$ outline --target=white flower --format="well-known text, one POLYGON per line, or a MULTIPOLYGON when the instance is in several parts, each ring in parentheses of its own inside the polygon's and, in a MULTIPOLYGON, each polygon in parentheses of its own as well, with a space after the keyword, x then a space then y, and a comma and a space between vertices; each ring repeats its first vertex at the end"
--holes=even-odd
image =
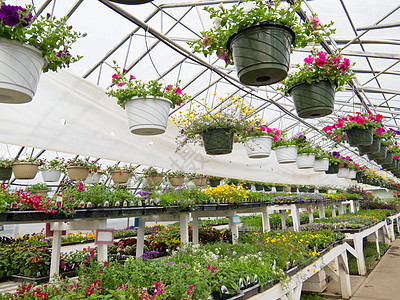
POLYGON ((282 2, 278 7, 278 10, 287 10, 290 6, 291 5, 286 2, 282 2))
POLYGON ((255 8, 255 3, 253 2, 244 2, 243 5, 243 11, 244 13, 248 13, 255 8))
POLYGON ((221 25, 221 23, 222 19, 218 17, 215 17, 213 20, 213 24, 215 28, 219 28, 221 25))

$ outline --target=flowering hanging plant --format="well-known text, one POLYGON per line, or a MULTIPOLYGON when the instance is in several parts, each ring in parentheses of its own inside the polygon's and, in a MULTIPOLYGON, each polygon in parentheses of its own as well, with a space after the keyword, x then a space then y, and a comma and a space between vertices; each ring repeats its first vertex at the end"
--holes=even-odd
POLYGON ((209 128, 222 127, 226 127, 236 134, 234 138, 235 143, 243 141, 239 133, 243 132, 243 124, 253 124, 254 127, 257 120, 247 120, 253 116, 256 110, 245 104, 240 97, 236 98, 227 99, 220 97, 220 102, 214 106, 218 109, 214 110, 207 106, 204 97, 198 105, 191 101, 190 107, 186 109, 188 113, 181 115, 181 110, 178 115, 172 116, 172 120, 176 125, 180 132, 176 139, 177 149, 178 150, 188 143, 198 144, 202 145, 202 133, 209 128))
POLYGON ((257 137, 269 136, 273 138, 273 140, 277 140, 281 134, 280 130, 276 128, 270 128, 265 125, 263 125, 265 121, 257 117, 254 118, 250 119, 248 119, 242 123, 242 128, 235 133, 237 133, 238 141, 243 143, 246 139, 250 138, 257 137))
POLYGON ((13 163, 13 160, 4 158, 1 158, 0 161, 0 168, 11 168, 13 163))
POLYGON ((289 74, 287 78, 283 82, 283 87, 279 88, 288 96, 292 87, 297 84, 304 83, 311 84, 313 81, 318 82, 325 80, 329 81, 332 84, 336 85, 338 91, 349 81, 354 77, 354 73, 351 69, 355 63, 351 64, 349 59, 343 58, 339 51, 329 54, 319 51, 317 52, 315 48, 309 56, 304 59, 304 65, 297 64, 296 67, 299 70, 293 74, 289 74))
POLYGON ((194 50, 208 56, 215 53, 219 59, 223 59, 226 65, 233 64, 232 55, 227 47, 227 43, 230 36, 245 28, 260 24, 280 24, 291 28, 295 34, 295 38, 292 44, 292 49, 306 46, 308 42, 320 42, 325 37, 329 35, 335 31, 329 27, 333 26, 333 22, 327 25, 322 25, 319 19, 314 13, 305 23, 301 23, 297 13, 300 13, 301 0, 296 0, 293 5, 284 5, 277 1, 271 5, 269 1, 263 1, 259 0, 255 1, 245 0, 238 4, 234 4, 230 8, 226 8, 221 4, 217 7, 206 7, 204 8, 210 15, 213 20, 214 27, 206 31, 201 32, 203 38, 188 43, 194 50))
POLYGON ((285 130, 281 130, 281 134, 278 138, 273 141, 271 149, 276 149, 277 147, 286 146, 293 146, 291 145, 298 146, 302 146, 305 142, 306 138, 303 132, 296 133, 292 138, 288 138, 285 130))
POLYGON ((293 136, 293 137, 298 147, 298 154, 317 154, 320 150, 316 147, 312 141, 307 139, 306 135, 302 132, 300 132, 293 136))
POLYGON ((45 160, 44 160, 42 165, 38 168, 41 170, 57 170, 63 172, 65 172, 66 168, 66 164, 64 158, 61 158, 57 157, 49 161, 45 160))
MULTIPOLYGON (((349 115, 338 119, 337 123, 333 125, 329 125, 323 128, 323 131, 326 133, 327 137, 332 139, 337 144, 346 140, 345 131, 349 130, 355 127, 362 129, 366 129, 371 126, 375 128, 382 128, 381 124, 383 116, 379 114, 377 116, 373 116, 369 111, 366 113, 357 112, 355 116, 349 115)), ((375 132, 379 137, 383 131, 379 130, 375 132)))
POLYGON ((178 84, 172 85, 167 85, 164 87, 158 80, 151 80, 146 83, 136 79, 136 77, 132 75, 127 76, 127 69, 120 69, 114 60, 114 69, 116 73, 112 75, 112 83, 114 87, 105 93, 110 97, 115 97, 118 99, 117 103, 123 108, 125 108, 125 102, 130 101, 134 97, 146 98, 146 96, 152 96, 156 98, 164 98, 169 99, 172 103, 172 108, 175 108, 176 105, 180 106, 180 105, 191 98, 188 95, 184 94, 178 84))
POLYGON ((72 31, 72 26, 66 25, 67 17, 57 20, 49 14, 33 19, 34 6, 30 5, 23 7, 15 5, 7 5, 4 1, 0 1, 0 37, 21 42, 19 43, 30 45, 38 49, 47 60, 47 66, 44 67, 43 72, 50 70, 55 71, 60 68, 68 67, 70 63, 78 61, 82 56, 72 56, 70 53, 71 45, 79 38, 86 36, 86 33, 72 31))

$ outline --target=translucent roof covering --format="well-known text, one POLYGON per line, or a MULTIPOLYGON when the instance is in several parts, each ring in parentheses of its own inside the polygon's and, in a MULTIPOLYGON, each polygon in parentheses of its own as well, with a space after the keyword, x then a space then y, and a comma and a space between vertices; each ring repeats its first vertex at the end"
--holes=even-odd
MULTIPOLYGON (((110 87, 113 61, 144 81, 163 78, 165 82, 181 82, 184 92, 192 96, 192 102, 205 97, 212 109, 218 96, 227 94, 240 96, 258 111, 268 126, 289 129, 289 134, 311 128, 307 136, 323 146, 332 148, 332 142, 323 141, 321 129, 335 120, 339 116, 366 109, 383 115, 385 126, 399 129, 400 43, 400 5, 394 1, 355 0, 303 1, 302 7, 305 17, 317 12, 322 23, 335 22, 336 33, 321 45, 315 45, 318 49, 332 50, 341 47, 344 55, 356 63, 354 70, 357 77, 341 91, 336 93, 334 113, 326 117, 315 119, 302 119, 297 117, 292 98, 286 97, 276 89, 279 84, 257 87, 244 86, 239 82, 233 66, 226 67, 223 61, 214 56, 208 58, 193 52, 186 42, 202 38, 200 32, 211 27, 212 23, 207 12, 203 10, 205 5, 211 6, 223 3, 226 7, 239 2, 226 0, 212 1, 167 1, 159 0, 139 5, 116 4, 106 0, 92 1, 77 1, 35 0, 34 3, 39 14, 52 14, 58 17, 69 16, 69 22, 75 30, 87 33, 87 37, 81 39, 74 45, 72 53, 84 56, 81 60, 71 65, 68 71, 42 76, 38 91, 31 104, 16 107, 6 104, 0 104, 3 122, 0 132, 0 142, 10 144, 84 155, 106 159, 174 168, 173 164, 167 163, 168 159, 135 159, 134 155, 122 155, 120 150, 113 152, 113 139, 97 142, 96 130, 102 127, 109 136, 117 129, 109 129, 103 121, 94 120, 96 116, 85 110, 98 106, 104 117, 117 127, 124 127, 124 113, 111 99, 104 96, 105 88, 110 87), (77 139, 70 144, 63 138, 62 123, 72 116, 72 111, 65 112, 73 108, 78 116, 93 118, 86 122, 80 122, 81 128, 68 132, 70 138, 75 135, 77 139), (46 127, 46 121, 54 114, 59 119, 47 124, 52 136, 45 142, 46 132, 39 133, 36 139, 32 137, 46 127), (26 110, 29 106, 29 113, 39 114, 39 118, 33 118, 31 131, 27 131, 30 120, 26 110), (63 116, 54 106, 59 100, 63 104, 62 111, 69 117, 63 116), (66 84, 58 93, 54 82, 62 83, 65 75, 66 84), (92 147, 71 147, 76 143, 92 143, 92 147), (79 77, 91 83, 77 84, 79 77), (24 115, 19 119, 7 120, 11 116, 24 115), (58 134, 54 124, 61 125, 58 134), (55 98, 43 100, 47 95, 55 98), (79 100, 68 98, 76 95, 79 100), (74 92, 74 86, 80 86, 74 92), (88 106, 79 106, 84 102, 88 106), (23 137, 24 131, 28 136, 23 137)), ((134 151, 145 151, 149 144, 161 141, 157 150, 162 152, 165 142, 165 152, 174 155, 173 140, 177 132, 172 123, 169 130, 164 137, 120 137, 117 144, 124 148, 123 139, 134 139, 126 143, 126 150, 133 145, 143 144, 134 151)), ((347 145, 341 145, 338 149, 344 155, 350 155, 356 162, 378 168, 347 145)), ((302 61, 313 47, 309 47, 294 51, 291 56, 291 68, 302 61)), ((3 146, 0 155, 15 156, 19 148, 3 146)), ((6 3, 22 5, 32 2, 14 0, 6 3)), ((177 114, 188 107, 184 105, 170 113, 177 114)), ((228 158, 211 158, 221 162, 232 160, 228 158)), ((175 167, 195 171, 184 164, 175 167)), ((229 175, 229 169, 214 173, 229 175)), ((211 159, 202 152, 199 156, 206 160, 211 159)), ((212 175, 212 168, 207 170, 212 175)))

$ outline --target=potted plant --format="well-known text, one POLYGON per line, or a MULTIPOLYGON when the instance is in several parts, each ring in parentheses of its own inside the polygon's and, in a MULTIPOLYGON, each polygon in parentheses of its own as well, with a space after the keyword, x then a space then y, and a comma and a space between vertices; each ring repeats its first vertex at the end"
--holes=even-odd
POLYGON ((298 154, 296 163, 298 169, 306 169, 313 168, 315 163, 315 158, 317 150, 312 142, 308 140, 307 139, 303 132, 298 132, 294 137, 294 139, 299 142, 297 142, 298 149, 297 154, 298 154))
POLYGON ((327 174, 337 174, 339 171, 339 166, 341 162, 341 157, 339 153, 340 152, 333 151, 335 152, 328 152, 327 154, 329 161, 329 167, 327 171, 324 172, 327 174))
POLYGON ((274 184, 275 190, 277 192, 283 192, 285 185, 281 184, 274 184))
POLYGON ((29 158, 27 159, 18 160, 14 162, 13 161, 12 168, 13 172, 16 179, 20 179, 27 180, 35 178, 36 175, 38 171, 38 168, 40 164, 40 160, 32 159, 33 158, 29 158))
POLYGON ((336 51, 330 54, 314 49, 309 56, 304 59, 304 63, 301 67, 298 63, 296 72, 290 75, 283 81, 284 87, 280 88, 287 96, 292 95, 298 116, 302 118, 314 118, 326 116, 333 112, 334 106, 335 90, 338 91, 349 81, 355 76, 351 69, 350 61, 346 58, 342 58, 340 52, 336 51))
POLYGON ((66 172, 65 162, 64 158, 61 158, 57 157, 49 161, 44 160, 39 169, 45 182, 58 182, 60 178, 61 174, 66 172))
POLYGON ((337 143, 347 140, 351 147, 365 146, 372 145, 373 141, 373 133, 376 127, 381 127, 382 115, 372 116, 369 110, 367 113, 363 113, 357 112, 355 116, 348 115, 344 117, 338 119, 338 121, 335 125, 329 126, 329 125, 323 128, 327 136, 331 138, 337 143))
POLYGON ((266 158, 270 156, 271 151, 272 141, 278 139, 280 135, 280 130, 274 128, 270 128, 262 124, 263 120, 259 119, 254 120, 246 120, 246 122, 242 124, 243 128, 237 133, 240 137, 240 141, 243 141, 246 149, 247 154, 249 158, 266 158))
POLYGON ((136 79, 136 77, 132 75, 127 76, 126 68, 121 71, 114 60, 114 68, 116 72, 112 77, 113 88, 105 93, 110 97, 114 97, 118 99, 117 104, 127 111, 128 121, 130 130, 133 134, 142 135, 157 135, 165 132, 170 108, 175 108, 176 105, 180 106, 184 102, 191 98, 187 95, 182 93, 181 89, 178 84, 164 86, 156 80, 152 80, 146 83, 136 79))
POLYGON ((314 166, 313 168, 314 172, 321 172, 329 170, 329 160, 328 155, 319 145, 315 145, 316 153, 314 166))
POLYGON ((348 178, 350 174, 349 175, 350 171, 349 166, 352 160, 349 156, 343 157, 344 156, 340 157, 341 161, 339 164, 339 169, 337 175, 338 178, 348 178))
POLYGON ((208 184, 212 187, 218 187, 216 186, 220 185, 220 181, 224 178, 221 177, 213 176, 207 176, 207 178, 208 184))
POLYGON ((144 169, 142 173, 145 177, 147 181, 147 183, 151 186, 157 186, 161 184, 163 180, 164 176, 165 175, 161 172, 159 172, 153 167, 149 167, 145 169, 144 169))
POLYGON ((101 175, 105 174, 105 170, 102 169, 100 163, 99 165, 96 161, 92 161, 88 163, 89 167, 89 172, 85 182, 89 184, 96 184, 100 181, 101 177, 101 175))
POLYGON ((78 180, 83 181, 87 179, 89 173, 90 163, 89 165, 89 160, 88 158, 84 159, 75 158, 67 161, 67 172, 70 179, 70 180, 74 181, 78 180))
POLYGON ((130 165, 121 166, 115 165, 108 168, 108 173, 110 174, 112 179, 114 183, 122 184, 126 184, 129 180, 130 177, 132 173, 137 167, 134 167, 130 165))
POLYGON ((184 182, 185 176, 185 172, 183 171, 172 171, 174 172, 170 172, 166 173, 167 176, 172 186, 182 186, 184 182))
POLYGON ((25 191, 31 193, 29 194, 34 195, 43 196, 41 197, 47 196, 48 188, 47 184, 43 183, 39 183, 32 185, 28 185, 25 190, 25 191))
POLYGON ((210 13, 210 18, 214 18, 214 27, 209 30, 201 32, 203 38, 193 42, 188 43, 196 52, 200 52, 207 56, 215 53, 227 65, 234 64, 240 81, 244 84, 257 86, 266 85, 278 82, 286 77, 289 66, 290 53, 293 49, 306 46, 308 42, 320 42, 325 36, 329 36, 333 31, 329 28, 333 23, 326 25, 321 25, 317 16, 313 15, 308 22, 302 23, 297 15, 300 11, 301 1, 294 1, 294 5, 284 6, 278 1, 271 5, 270 2, 245 0, 241 3, 233 5, 229 8, 225 8, 221 3, 218 7, 205 7, 206 11, 210 13))
POLYGON ((46 72, 49 70, 56 71, 60 68, 67 67, 72 63, 80 59, 80 55, 75 57, 70 54, 71 45, 79 38, 87 35, 71 30, 72 26, 66 25, 67 16, 58 20, 49 15, 33 18, 32 14, 35 8, 30 4, 24 7, 6 4, 5 1, 0 1, 0 51, 2 54, 0 61, 3 68, 3 72, 8 75, 3 77, 0 84, 0 102, 5 103, 25 103, 31 101, 35 93, 41 72, 46 72))
POLYGON ((286 133, 281 131, 281 135, 278 139, 274 141, 272 145, 272 149, 275 150, 276 157, 278 161, 278 163, 283 164, 292 163, 296 162, 297 158, 298 145, 297 147, 298 141, 295 137, 291 138, 286 137, 286 133))
POLYGON ((206 153, 210 155, 217 155, 228 154, 232 152, 233 144, 234 139, 239 141, 241 136, 235 134, 243 131, 243 124, 249 118, 253 116, 255 110, 248 106, 239 98, 233 98, 227 99, 220 97, 220 102, 215 104, 216 110, 209 108, 204 98, 200 101, 196 101, 198 104, 191 102, 186 114, 177 116, 172 116, 172 120, 179 129, 179 134, 176 139, 177 147, 177 151, 181 149, 188 143, 204 145, 206 153))
POLYGON ((12 165, 13 161, 5 158, 4 159, 0 159, 0 180, 1 180, 5 181, 10 179, 12 174, 12 165))
POLYGON ((201 174, 192 173, 188 173, 190 174, 187 174, 188 179, 192 180, 194 184, 198 187, 203 187, 207 185, 207 177, 201 174))

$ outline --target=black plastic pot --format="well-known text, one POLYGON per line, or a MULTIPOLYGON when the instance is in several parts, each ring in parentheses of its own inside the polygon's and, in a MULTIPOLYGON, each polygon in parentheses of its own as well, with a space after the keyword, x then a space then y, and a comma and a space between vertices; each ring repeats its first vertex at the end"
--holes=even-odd
POLYGON ((276 191, 279 192, 283 192, 283 188, 285 187, 282 186, 275 186, 276 191))
POLYGON ((370 125, 367 129, 363 129, 356 127, 354 127, 350 129, 345 131, 347 138, 348 143, 353 147, 366 146, 372 145, 373 141, 373 132, 374 128, 370 125))
POLYGON ((0 180, 5 181, 10 180, 12 173, 12 168, 0 168, 0 180))
POLYGON ((311 84, 305 83, 301 83, 291 87, 289 90, 289 92, 293 99, 296 109, 298 116, 302 118, 316 118, 326 116, 332 113, 334 108, 335 92, 336 86, 332 84, 328 81, 322 81, 318 82, 312 82, 311 84))
POLYGON ((327 174, 337 174, 339 171, 339 165, 330 164, 329 167, 330 168, 326 171, 324 172, 327 174))
POLYGON ((259 184, 255 184, 255 187, 256 191, 263 191, 264 189, 264 185, 259 184))
POLYGON ((373 137, 373 142, 371 145, 365 146, 358 146, 360 154, 371 154, 380 153, 381 145, 381 139, 377 137, 373 137))
POLYGON ((289 67, 290 52, 290 48, 295 36, 293 31, 288 27, 277 24, 262 24, 239 30, 237 34, 233 34, 229 39, 227 43, 227 47, 232 53, 235 66, 240 82, 246 85, 261 86, 272 84, 280 81, 286 78, 289 67))
POLYGON ((209 179, 209 183, 211 187, 218 187, 216 186, 220 185, 220 179, 209 179))
POLYGON ((202 137, 205 150, 208 155, 219 155, 228 154, 232 152, 233 144, 233 133, 231 128, 225 127, 217 127, 215 128, 209 128, 203 132, 202 137))

